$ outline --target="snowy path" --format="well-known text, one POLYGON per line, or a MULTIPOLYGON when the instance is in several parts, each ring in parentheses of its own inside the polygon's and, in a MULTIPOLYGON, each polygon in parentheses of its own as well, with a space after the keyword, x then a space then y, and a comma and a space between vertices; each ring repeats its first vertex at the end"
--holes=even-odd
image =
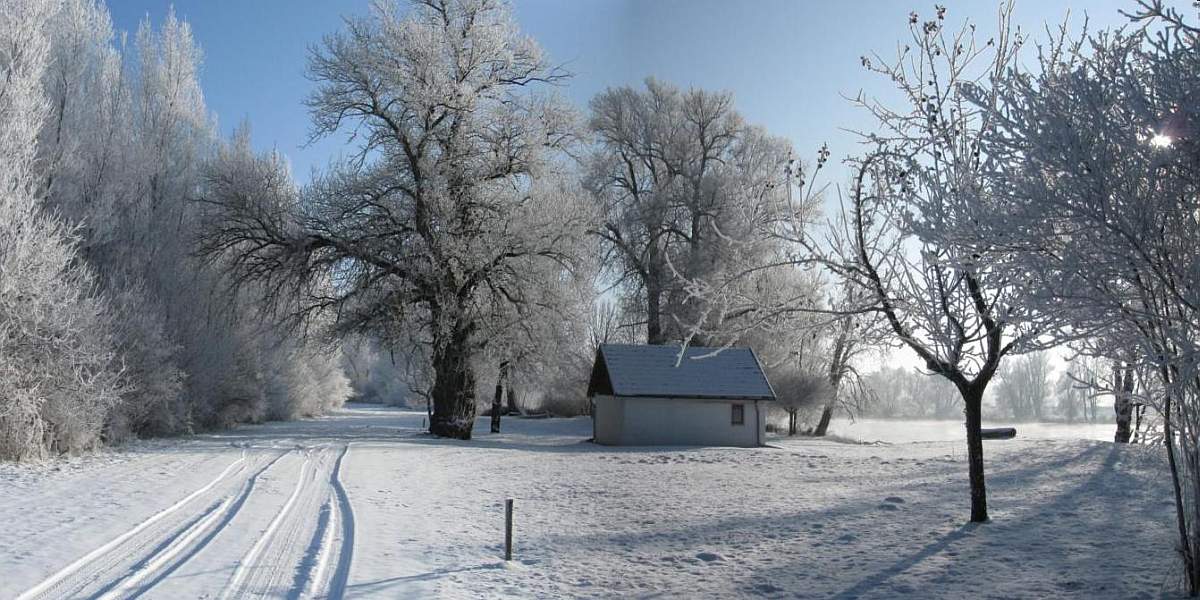
POLYGON ((580 442, 590 433, 587 420, 507 421, 502 435, 479 434, 472 443, 437 440, 421 435, 422 413, 358 406, 325 419, 239 428, 233 432, 137 444, 125 450, 41 467, 0 466, 0 598, 407 598, 584 597, 1041 598, 1158 598, 1175 584, 1170 495, 1160 450, 1083 440, 1015 440, 987 445, 993 524, 966 526, 965 463, 961 444, 946 441, 866 446, 814 440, 772 440, 778 449, 669 448, 615 449, 580 442), (505 565, 501 557, 503 498, 516 498, 516 560, 505 565))

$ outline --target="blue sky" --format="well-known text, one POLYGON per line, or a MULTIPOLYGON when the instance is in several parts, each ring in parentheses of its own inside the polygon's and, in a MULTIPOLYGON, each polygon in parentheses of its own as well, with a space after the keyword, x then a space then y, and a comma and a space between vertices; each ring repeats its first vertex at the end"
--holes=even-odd
MULTIPOLYGON (((800 156, 809 160, 823 142, 828 142, 836 161, 855 150, 855 136, 840 130, 865 126, 864 116, 841 97, 864 89, 867 93, 886 92, 886 82, 862 69, 858 57, 875 50, 886 57, 907 34, 907 14, 913 10, 931 15, 934 3, 771 0, 744 2, 714 0, 513 0, 516 16, 524 31, 539 41, 554 61, 564 63, 577 76, 561 91, 582 110, 593 95, 609 86, 636 84, 649 75, 681 85, 733 91, 738 109, 751 121, 792 140, 800 156)), ((201 78, 208 103, 226 133, 244 119, 250 121, 257 146, 278 148, 291 158, 298 179, 307 180, 311 167, 321 167, 343 150, 344 138, 328 139, 306 148, 310 120, 302 101, 313 86, 304 76, 307 47, 341 26, 340 15, 366 13, 367 0, 108 0, 117 28, 133 32, 144 15, 160 24, 172 3, 179 16, 189 21, 206 57, 201 78)), ((1027 30, 1060 21, 1070 11, 1076 24, 1086 12, 1093 28, 1124 23, 1117 10, 1133 6, 1132 0, 1017 1, 1015 21, 1027 30)), ((944 1, 952 23, 971 17, 984 33, 994 30, 996 1, 944 1)))

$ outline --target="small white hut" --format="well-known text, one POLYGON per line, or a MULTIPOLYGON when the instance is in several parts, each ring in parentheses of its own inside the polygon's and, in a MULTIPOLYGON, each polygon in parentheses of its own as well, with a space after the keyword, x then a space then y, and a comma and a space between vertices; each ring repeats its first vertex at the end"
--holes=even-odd
POLYGON ((775 395, 754 352, 748 348, 727 348, 689 347, 681 359, 679 346, 618 345, 606 344, 598 349, 587 393, 591 401, 595 442, 607 445, 700 445, 754 447, 763 444, 768 403, 775 400, 775 395))

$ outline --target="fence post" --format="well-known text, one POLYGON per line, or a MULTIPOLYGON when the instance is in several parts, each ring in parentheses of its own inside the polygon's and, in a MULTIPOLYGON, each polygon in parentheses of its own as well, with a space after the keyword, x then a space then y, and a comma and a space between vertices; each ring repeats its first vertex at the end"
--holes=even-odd
POLYGON ((512 526, 513 504, 513 499, 505 499, 505 560, 509 562, 512 558, 512 526))

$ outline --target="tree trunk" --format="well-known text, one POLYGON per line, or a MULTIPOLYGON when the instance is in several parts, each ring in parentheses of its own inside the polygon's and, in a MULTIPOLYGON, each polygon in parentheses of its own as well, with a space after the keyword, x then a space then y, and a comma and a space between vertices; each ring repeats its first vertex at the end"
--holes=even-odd
POLYGON ((434 354, 434 382, 432 391, 433 409, 430 425, 430 432, 436 436, 466 440, 470 439, 476 413, 475 388, 475 378, 472 370, 463 335, 454 335, 454 341, 434 354))
POLYGON ((987 509, 981 426, 981 411, 983 389, 968 388, 962 391, 963 398, 965 405, 965 420, 967 436, 970 489, 971 495, 971 522, 985 522, 989 520, 987 509))
MULTIPOLYGON (((1089 423, 1096 423, 1098 418, 1097 403, 1097 398, 1095 394, 1088 393, 1085 397, 1085 412, 1086 414, 1090 407, 1090 414, 1087 418, 1089 423)), ((1095 388, 1095 381, 1093 377, 1092 379, 1089 379, 1089 390, 1095 388)))
POLYGON ((1116 415, 1116 432, 1114 438, 1115 443, 1129 443, 1131 435, 1131 429, 1133 378, 1132 367, 1131 363, 1123 372, 1121 362, 1115 362, 1113 366, 1113 375, 1114 411, 1116 415))
POLYGON ((797 424, 798 426, 797 412, 793 411, 789 411, 789 415, 788 436, 795 436, 797 433, 797 424))
MULTIPOLYGON (((1179 539, 1178 549, 1182 556, 1189 595, 1194 597, 1200 593, 1200 566, 1196 561, 1196 556, 1193 551, 1195 539, 1189 533, 1191 529, 1187 522, 1187 511, 1182 491, 1181 482, 1184 476, 1180 472, 1176 456, 1176 441, 1172 421, 1172 397, 1169 393, 1165 398, 1163 415, 1164 442, 1167 448, 1168 463, 1171 475, 1176 513, 1176 522, 1179 539)), ((1160 371, 1164 382, 1170 382, 1170 376, 1166 367, 1161 367, 1160 371)))
POLYGON ((499 367, 491 409, 490 428, 491 433, 500 433, 501 429, 501 416, 502 400, 504 385, 507 373, 507 362, 502 362, 499 367))
POLYGON ((828 403, 824 406, 821 416, 813 434, 815 436, 825 436, 837 401, 840 388, 840 383, 846 370, 852 343, 848 339, 850 330, 853 325, 853 318, 846 317, 841 321, 841 325, 829 366, 828 377, 831 388, 831 395, 828 403))
POLYGON ((1147 433, 1142 431, 1142 427, 1145 405, 1143 404, 1134 404, 1132 411, 1134 418, 1131 443, 1138 444, 1140 439, 1144 444, 1144 441, 1147 433))
POLYGON ((814 430, 813 435, 818 437, 826 435, 830 423, 833 410, 834 407, 832 402, 825 404, 819 420, 814 430))
POLYGON ((829 401, 824 407, 817 425, 814 430, 813 435, 820 437, 826 435, 837 402, 841 379, 840 370, 836 375, 831 372, 831 396, 829 401))
POLYGON ((660 345, 666 342, 661 323, 661 290, 657 284, 649 284, 646 289, 647 299, 647 344, 652 345, 660 345))

